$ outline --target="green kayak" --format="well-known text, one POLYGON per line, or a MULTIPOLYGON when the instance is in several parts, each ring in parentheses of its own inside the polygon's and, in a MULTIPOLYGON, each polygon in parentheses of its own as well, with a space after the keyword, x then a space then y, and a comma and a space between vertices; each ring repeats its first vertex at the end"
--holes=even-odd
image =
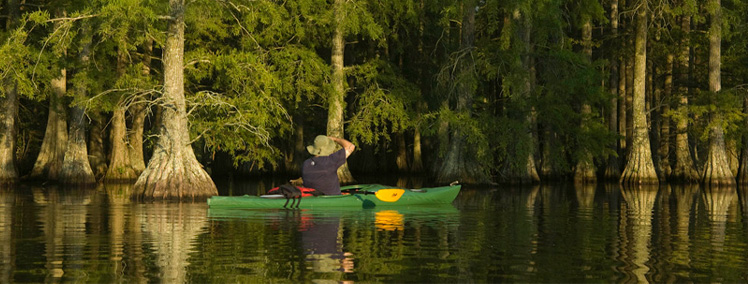
MULTIPOLYGON (((344 207, 373 208, 383 206, 401 206, 447 204, 451 203, 459 193, 461 185, 453 185, 441 187, 414 189, 406 189, 376 184, 366 184, 362 185, 353 185, 341 187, 342 191, 350 191, 352 194, 345 195, 305 197, 300 200, 299 208, 323 208, 344 207)), ((210 208, 282 208, 286 203, 286 199, 278 195, 254 196, 246 195, 242 196, 214 196, 209 198, 207 202, 210 208)))

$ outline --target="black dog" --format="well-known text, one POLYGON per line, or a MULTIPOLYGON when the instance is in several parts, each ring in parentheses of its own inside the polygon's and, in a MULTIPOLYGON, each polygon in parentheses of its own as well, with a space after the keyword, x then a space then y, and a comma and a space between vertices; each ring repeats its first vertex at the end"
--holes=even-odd
POLYGON ((285 209, 288 204, 289 200, 294 199, 291 204, 291 208, 295 207, 294 206, 294 202, 296 202, 296 208, 299 208, 300 203, 302 196, 302 191, 297 187, 293 185, 289 184, 286 184, 279 186, 278 191, 286 198, 286 202, 283 207, 285 209))

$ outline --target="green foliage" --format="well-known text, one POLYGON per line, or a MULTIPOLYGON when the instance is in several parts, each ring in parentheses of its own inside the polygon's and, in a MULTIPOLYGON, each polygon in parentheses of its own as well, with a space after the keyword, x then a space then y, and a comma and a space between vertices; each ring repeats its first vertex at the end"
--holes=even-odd
MULTIPOLYGON (((615 153, 608 146, 618 137, 608 130, 601 110, 609 110, 608 77, 608 60, 633 54, 630 47, 622 45, 630 36, 623 27, 631 25, 634 3, 621 4, 621 27, 615 39, 608 31, 607 2, 597 0, 465 1, 441 0, 343 0, 337 15, 333 0, 198 0, 186 1, 185 84, 190 113, 191 134, 206 152, 227 152, 235 158, 234 163, 253 162, 259 167, 272 168, 281 160, 279 149, 291 143, 292 117, 306 129, 325 129, 325 101, 331 93, 329 51, 334 25, 340 20, 346 36, 346 134, 357 142, 385 146, 394 132, 406 133, 416 127, 425 130, 424 145, 431 161, 447 146, 436 142, 457 132, 467 141, 466 150, 485 170, 498 171, 499 167, 522 169, 523 158, 543 148, 543 162, 568 170, 580 153, 589 152, 598 160, 615 153), (464 9, 476 9, 474 46, 460 48, 464 9), (582 52, 581 26, 589 20, 593 25, 593 55, 591 59, 582 52), (591 106, 592 114, 581 115, 582 106, 591 106)), ((14 83, 23 97, 41 101, 50 92, 49 83, 64 67, 68 72, 68 89, 85 89, 90 98, 75 98, 74 104, 84 104, 89 111, 108 112, 137 102, 156 107, 162 82, 159 58, 163 48, 168 17, 168 1, 152 0, 65 0, 26 10, 16 27, 3 30, 0 69, 4 84, 14 83), (147 43, 154 42, 150 75, 143 72, 147 43), (85 66, 78 55, 90 42, 91 50, 90 62, 85 66), (93 34, 84 32, 89 25, 93 34)), ((707 89, 707 8, 704 3, 692 0, 653 3, 648 60, 657 72, 654 83, 662 86, 667 55, 681 56, 679 43, 686 38, 693 51, 689 82, 675 82, 675 86, 688 86, 693 92, 690 107, 682 114, 675 109, 678 94, 661 100, 672 108, 666 117, 690 119, 689 133, 706 138, 711 113, 722 114, 721 125, 732 139, 746 132, 742 107, 748 71, 747 5, 744 1, 726 0, 722 2, 724 20, 722 69, 724 90, 716 94, 700 91, 707 89), (690 34, 680 29, 680 16, 694 17, 690 34)), ((676 63, 673 76, 683 72, 676 63)))
MULTIPOLYGON (((37 12, 35 13, 25 14, 16 28, 11 29, 2 35, 3 42, 0 48, 0 58, 4 58, 0 64, 0 76, 5 84, 12 82, 20 95, 31 98, 35 98, 38 94, 38 86, 34 80, 34 69, 33 69, 36 52, 34 48, 29 45, 29 37, 31 32, 36 28, 45 23, 50 14, 43 12, 37 12)), ((0 95, 5 96, 6 88, 0 88, 0 95)))
POLYGON ((344 30, 344 34, 351 35, 364 35, 375 40, 382 37, 383 31, 381 26, 374 19, 369 9, 369 6, 378 3, 376 1, 370 4, 362 0, 353 0, 351 1, 345 1, 342 8, 341 15, 334 16, 344 20, 343 26, 344 30))
POLYGON ((273 138, 281 136, 290 128, 290 118, 274 93, 280 83, 277 77, 261 58, 252 53, 236 51, 226 54, 217 54, 210 56, 209 64, 201 63, 186 70, 193 80, 212 81, 212 85, 198 91, 193 95, 187 95, 192 134, 203 139, 208 152, 224 151, 232 155, 236 164, 247 161, 256 162, 258 167, 262 168, 265 162, 270 162, 274 167, 276 150, 270 143, 273 138), (201 70, 210 70, 206 73, 201 70))
POLYGON ((297 45, 290 45, 283 48, 273 50, 268 53, 268 63, 273 69, 273 73, 278 77, 280 82, 285 82, 278 85, 276 92, 277 96, 287 105, 289 109, 296 109, 301 101, 314 101, 325 97, 328 92, 330 71, 327 64, 314 52, 303 46, 297 45))
POLYGON ((375 145, 381 139, 389 141, 389 134, 403 131, 413 127, 412 115, 409 111, 410 107, 414 105, 416 99, 419 95, 419 89, 413 84, 403 79, 401 75, 397 73, 396 68, 384 60, 373 60, 364 64, 355 66, 347 75, 353 78, 355 85, 360 87, 356 90, 355 108, 356 112, 350 120, 347 129, 353 140, 375 145))
MULTIPOLYGON (((440 130, 440 126, 445 124, 449 125, 450 131, 457 131, 467 143, 464 146, 465 150, 472 155, 481 166, 485 170, 493 169, 496 164, 494 163, 494 152, 508 148, 503 142, 510 141, 501 139, 503 135, 509 134, 508 127, 512 127, 500 118, 493 117, 485 113, 475 116, 471 115, 466 112, 457 112, 446 107, 442 107, 437 111, 424 115, 424 134, 429 135, 438 135, 440 130)), ((441 148, 438 154, 441 157, 446 155, 447 148, 441 148)))
POLYGON ((742 131, 745 127, 744 120, 746 116, 743 112, 743 103, 745 92, 737 92, 733 90, 725 90, 715 94, 707 91, 698 92, 690 102, 689 107, 689 113, 694 117, 702 117, 707 119, 694 120, 690 120, 695 123, 695 131, 699 134, 698 137, 704 142, 709 140, 711 128, 716 125, 713 123, 719 123, 718 126, 724 129, 726 134, 742 131), (722 120, 716 121, 710 118, 718 114, 722 120))
POLYGON ((154 5, 153 1, 143 0, 126 0, 112 1, 100 0, 92 2, 92 5, 97 5, 98 15, 97 19, 99 23, 96 28, 96 32, 100 37, 100 41, 114 41, 115 45, 131 51, 143 44, 145 40, 154 35, 150 31, 157 20, 158 14, 154 9, 154 5))

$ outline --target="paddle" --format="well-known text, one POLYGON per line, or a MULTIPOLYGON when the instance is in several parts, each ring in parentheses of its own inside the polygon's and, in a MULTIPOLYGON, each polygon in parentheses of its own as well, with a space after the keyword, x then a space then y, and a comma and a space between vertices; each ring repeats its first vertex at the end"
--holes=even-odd
POLYGON ((390 189, 380 189, 378 190, 374 193, 377 198, 381 201, 388 202, 394 202, 398 200, 403 196, 404 190, 402 189, 398 189, 392 188, 390 189))

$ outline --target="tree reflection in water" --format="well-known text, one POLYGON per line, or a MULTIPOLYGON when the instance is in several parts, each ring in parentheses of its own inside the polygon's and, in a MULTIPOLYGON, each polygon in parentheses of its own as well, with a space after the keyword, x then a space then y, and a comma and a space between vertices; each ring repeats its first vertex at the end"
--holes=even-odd
POLYGON ((748 264, 748 189, 666 185, 661 188, 627 187, 606 184, 598 187, 545 185, 538 187, 464 187, 453 207, 387 208, 335 210, 209 210, 204 203, 143 203, 130 201, 129 186, 109 185, 93 190, 67 189, 52 187, 29 187, 0 191, 0 282, 47 282, 144 283, 151 282, 236 283, 353 281, 358 282, 579 282, 742 282, 748 264))
POLYGON ((626 282, 634 281, 639 282, 650 282, 646 276, 650 269, 646 262, 650 261, 653 211, 658 192, 658 186, 627 186, 621 186, 621 191, 625 204, 625 209, 620 217, 620 225, 619 238, 622 243, 620 259, 627 265, 623 268, 623 272, 633 279, 626 279, 626 282))
POLYGON ((131 184, 113 184, 100 185, 100 190, 106 191, 108 204, 108 217, 110 241, 110 254, 109 259, 114 279, 118 281, 124 281, 125 267, 129 267, 133 274, 139 277, 143 277, 145 270, 142 263, 143 251, 140 245, 131 245, 128 249, 131 256, 132 263, 128 265, 124 260, 126 238, 129 237, 134 242, 126 242, 131 244, 136 241, 139 244, 142 242, 142 231, 139 225, 138 218, 132 218, 131 211, 131 184), (130 236, 125 235, 130 232, 130 236), (128 229, 128 222, 130 226, 128 229))
POLYGON ((86 246, 86 228, 89 205, 95 197, 96 191, 84 188, 64 188, 56 186, 41 187, 36 186, 31 188, 34 202, 38 207, 38 216, 44 235, 44 242, 47 274, 45 279, 46 283, 57 283, 65 280, 81 281, 86 279, 84 247, 86 246))
POLYGON ((685 184, 683 185, 675 185, 669 186, 675 199, 675 223, 676 228, 675 237, 672 241, 674 244, 672 260, 670 262, 674 265, 685 267, 691 267, 692 263, 690 229, 691 217, 695 209, 695 202, 697 194, 699 194, 699 189, 697 185, 685 184))
POLYGON ((156 255, 156 262, 160 271, 158 279, 166 283, 186 283, 191 282, 187 277, 187 267, 191 264, 189 258, 190 254, 196 251, 196 240, 199 234, 203 232, 207 222, 207 203, 183 203, 155 202, 134 207, 134 215, 143 226, 143 232, 146 237, 146 241, 152 245, 156 255), (149 209, 144 210, 145 206, 149 209))
POLYGON ((725 234, 728 211, 731 205, 737 197, 737 192, 735 186, 722 186, 702 185, 702 196, 710 223, 711 232, 711 241, 714 251, 723 251, 725 239, 725 234))
POLYGON ((12 215, 15 199, 15 195, 13 192, 13 188, 0 184, 0 283, 11 283, 13 268, 14 264, 13 257, 13 244, 12 240, 13 224, 13 215, 12 215))

